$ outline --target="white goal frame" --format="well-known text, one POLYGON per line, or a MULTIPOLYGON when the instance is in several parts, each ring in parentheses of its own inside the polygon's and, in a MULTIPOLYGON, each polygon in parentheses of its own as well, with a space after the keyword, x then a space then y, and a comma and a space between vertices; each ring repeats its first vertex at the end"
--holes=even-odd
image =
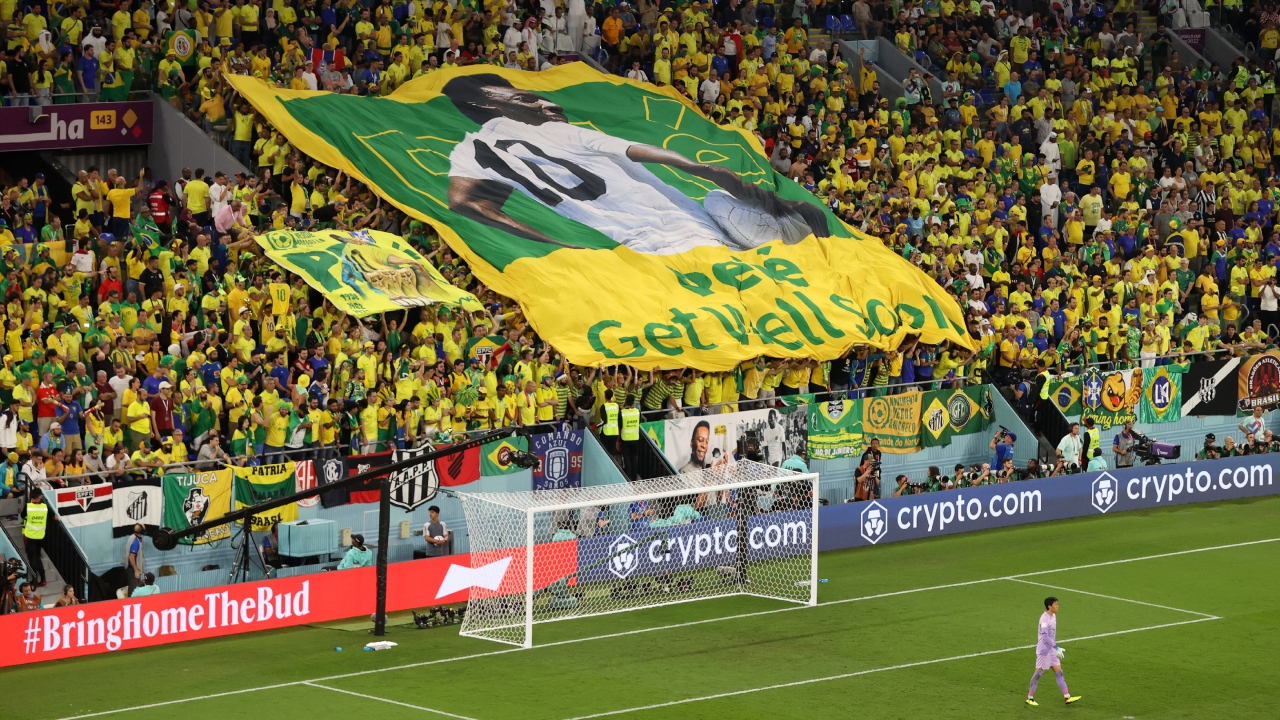
MULTIPOLYGON (((497 493, 458 493, 466 514, 471 546, 471 566, 474 580, 483 576, 482 568, 490 567, 505 556, 511 565, 520 560, 523 567, 504 569, 504 579, 518 570, 523 576, 524 611, 522 624, 506 599, 498 611, 516 622, 488 625, 482 616, 486 601, 519 595, 518 587, 508 596, 497 596, 494 587, 484 588, 473 581, 469 590, 469 605, 459 634, 527 648, 532 647, 534 624, 604 615, 715 598, 749 595, 812 606, 817 605, 818 566, 819 476, 816 472, 802 473, 750 461, 738 461, 703 470, 650 480, 555 490, 497 493), (791 512, 805 512, 809 525, 807 579, 800 575, 784 578, 796 589, 792 596, 747 591, 746 584, 754 580, 739 580, 722 592, 615 608, 578 608, 561 617, 535 618, 535 600, 545 588, 536 588, 535 575, 538 542, 539 514, 568 513, 596 507, 796 483, 808 483, 809 504, 790 507, 791 512), (511 528, 501 543, 512 543, 507 547, 495 547, 492 538, 476 538, 487 519, 493 525, 495 514, 511 528), (517 526, 523 525, 523 548, 515 547, 517 526), (522 641, 497 636, 503 630, 513 637, 522 633, 522 641)), ((738 521, 738 529, 751 518, 788 510, 761 510, 738 521)), ((803 551, 792 556, 791 572, 799 568, 803 551)), ((747 538, 739 538, 740 547, 749 547, 747 538)))

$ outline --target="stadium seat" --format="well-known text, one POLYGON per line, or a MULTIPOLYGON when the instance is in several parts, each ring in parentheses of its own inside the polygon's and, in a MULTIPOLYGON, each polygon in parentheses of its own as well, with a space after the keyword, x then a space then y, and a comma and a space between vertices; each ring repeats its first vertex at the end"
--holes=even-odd
POLYGON ((836 16, 832 15, 825 15, 825 29, 834 37, 840 28, 836 16))
POLYGON ((844 14, 840 16, 841 29, 845 34, 852 33, 857 29, 852 17, 848 14, 844 14))

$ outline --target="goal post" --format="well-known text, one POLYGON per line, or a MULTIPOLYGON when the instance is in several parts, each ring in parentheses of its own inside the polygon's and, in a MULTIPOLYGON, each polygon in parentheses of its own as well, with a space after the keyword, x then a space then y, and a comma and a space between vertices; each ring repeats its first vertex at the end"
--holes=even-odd
POLYGON ((460 634, 531 648, 537 624, 737 595, 749 595, 810 605, 817 603, 818 477, 745 460, 693 472, 651 480, 558 490, 502 493, 460 493, 469 530, 471 567, 469 599, 460 634))

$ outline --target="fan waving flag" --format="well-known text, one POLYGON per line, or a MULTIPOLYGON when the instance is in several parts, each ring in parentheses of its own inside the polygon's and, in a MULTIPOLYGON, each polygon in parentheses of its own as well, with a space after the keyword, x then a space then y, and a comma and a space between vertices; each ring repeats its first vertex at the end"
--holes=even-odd
POLYGON ((327 69, 338 71, 342 70, 345 66, 345 58, 343 49, 332 50, 320 49, 313 49, 311 53, 311 60, 314 68, 317 73, 321 71, 322 66, 327 69))
POLYGON ((774 169, 757 137, 743 129, 715 124, 675 90, 598 73, 580 62, 535 73, 487 65, 443 68, 400 85, 390 97, 377 98, 271 87, 256 78, 228 74, 227 81, 300 151, 369 185, 375 193, 411 217, 430 224, 487 288, 518 301, 531 326, 575 364, 596 366, 623 363, 642 369, 688 367, 722 372, 761 355, 834 361, 855 344, 891 350, 908 338, 975 349, 958 302, 943 287, 876 238, 847 226, 805 188, 774 169))
POLYGON ((186 30, 170 31, 165 39, 166 53, 173 54, 182 65, 187 67, 195 65, 197 60, 196 48, 198 43, 198 36, 197 31, 188 29, 186 30))

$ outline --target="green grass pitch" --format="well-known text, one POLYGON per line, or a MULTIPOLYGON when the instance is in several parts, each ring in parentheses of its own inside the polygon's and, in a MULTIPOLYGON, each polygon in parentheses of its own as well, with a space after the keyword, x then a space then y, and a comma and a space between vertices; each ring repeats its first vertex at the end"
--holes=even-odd
POLYGON ((653 718, 1109 718, 1280 718, 1274 668, 1280 641, 1280 497, 1092 517, 821 555, 820 606, 810 608, 745 596, 537 626, 533 650, 459 637, 455 626, 422 631, 394 626, 388 636, 400 646, 387 652, 360 652, 367 634, 339 629, 303 627, 4 670, 5 716, 25 718, 222 719, 241 716, 314 719, 340 717, 560 720, 589 717, 653 718), (1060 597, 1059 636, 1069 688, 1084 700, 1066 708, 1051 676, 1041 680, 1038 709, 1022 704, 1033 667, 1036 623, 1045 595, 1060 597))

